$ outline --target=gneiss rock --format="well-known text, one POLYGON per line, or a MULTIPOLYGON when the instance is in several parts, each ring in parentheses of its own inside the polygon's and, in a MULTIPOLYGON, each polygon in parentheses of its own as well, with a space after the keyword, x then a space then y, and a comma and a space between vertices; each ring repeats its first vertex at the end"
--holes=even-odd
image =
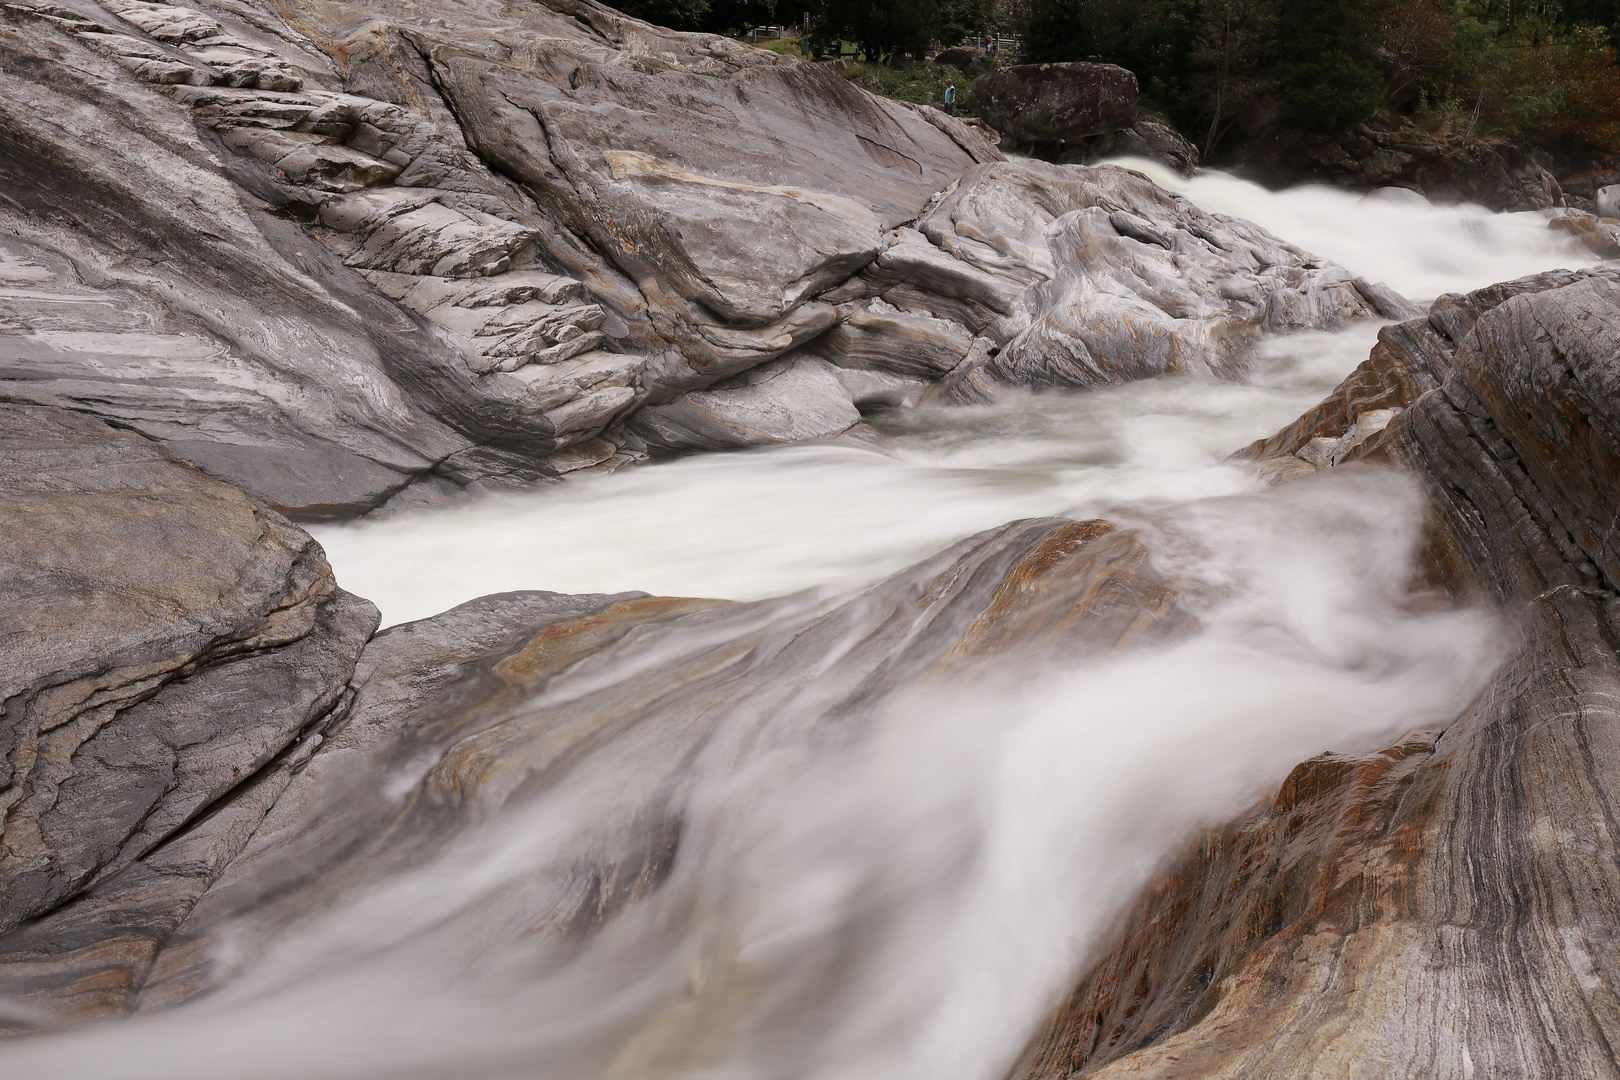
MULTIPOLYGON (((175 1004, 218 985, 238 965, 343 900, 400 880, 439 855, 455 855, 464 824, 560 805, 603 783, 614 793, 597 814, 549 816, 546 842, 478 902, 518 904, 530 912, 515 939, 474 914, 460 940, 476 951, 548 964, 570 954, 634 904, 701 897, 702 880, 670 881, 675 852, 701 820, 703 798, 758 744, 783 747, 876 723, 891 695, 1053 657, 1061 661, 1180 633, 1190 625, 1171 584, 1153 569, 1141 536, 1106 523, 1042 519, 992 529, 852 597, 799 596, 748 604, 672 598, 515 593, 482 598, 428 620, 388 629, 368 644, 355 669, 352 701, 312 755, 280 759, 199 821, 64 906, 0 938, 0 989, 16 1009, 33 1009, 36 1027, 175 1004), (802 693, 806 671, 816 671, 817 693, 802 693)), ((752 1009, 749 984, 720 978, 698 992, 701 1010, 752 1009)), ((724 940, 693 942, 716 971, 742 963, 724 940)), ((383 931, 407 932, 408 919, 383 931)))
POLYGON ((1145 117, 1139 117, 1128 127, 1086 139, 1062 153, 1058 158, 1059 163, 1085 164, 1112 157, 1140 157, 1165 165, 1184 175, 1191 175, 1199 166, 1200 156, 1198 149, 1173 128, 1163 122, 1145 117))
POLYGON ((1376 430, 1307 470, 1359 460, 1386 462, 1422 477, 1431 495, 1430 578, 1456 592, 1490 597, 1514 615, 1520 643, 1492 684, 1464 714, 1370 756, 1324 755, 1298 766, 1268 809, 1206 840, 1199 852, 1154 886, 1113 950, 1081 983, 1028 1052, 1019 1077, 1315 1077, 1329 1061, 1375 1062, 1387 1076, 1615 1077, 1620 1017, 1610 1006, 1620 975, 1612 930, 1620 916, 1620 875, 1606 810, 1620 786, 1620 662, 1616 658, 1620 543, 1614 508, 1620 497, 1620 280, 1613 271, 1581 274, 1560 271, 1437 301, 1427 318, 1386 329, 1374 354, 1321 409, 1247 453, 1264 461, 1299 460, 1322 439, 1340 444, 1373 413, 1385 414, 1376 430))
MULTIPOLYGON (((1138 180, 1009 165, 977 129, 938 111, 867 95, 831 70, 707 35, 662 31, 588 0, 468 7, 418 0, 379 11, 332 0, 302 0, 290 7, 8 3, 0 129, 6 323, 0 385, 16 398, 86 410, 160 440, 174 453, 298 518, 336 517, 451 498, 459 491, 522 484, 580 467, 570 447, 601 440, 619 463, 649 448, 720 449, 827 431, 870 394, 870 378, 812 423, 736 427, 661 442, 641 407, 692 414, 689 393, 734 394, 730 380, 778 360, 816 359, 903 380, 938 379, 972 361, 952 384, 1086 385, 1167 370, 1237 371, 1254 332, 1336 324, 1371 312, 1347 294, 1331 306, 1270 300, 1291 289, 1323 298, 1317 277, 1338 272, 1249 229, 1229 241, 1214 217, 1203 222, 1223 256, 1170 257, 1182 212, 1160 199, 1085 195, 1138 180), (991 196, 999 222, 972 237, 936 227, 942 208, 991 196), (1144 350, 1116 333, 1141 302, 1178 322, 1167 353, 1162 324, 1144 350), (1075 308, 1068 278, 1111 278, 1128 296, 1095 289, 1075 308), (1052 252, 1045 229, 1066 212, 1102 207, 1105 217, 1065 223, 1052 252), (983 361, 1010 346, 1018 358, 991 371, 983 361), (1267 281, 1244 245, 1264 248, 1267 281), (1230 346, 1208 337, 1236 327, 1230 346)), ((1029 114, 1068 137, 1129 125, 1135 86, 1119 68, 1081 65, 1041 77, 1081 98, 1040 98, 1029 114)), ((882 395, 909 401, 915 387, 886 385, 882 395)))
POLYGON ((963 96, 964 105, 1001 133, 1020 143, 1067 143, 1129 127, 1136 118, 1137 82, 1134 73, 1115 65, 1092 63, 1064 63, 1060 64, 1020 65, 986 73, 974 80, 963 96))
POLYGON ((1234 375, 1246 371, 1261 333, 1336 326, 1375 315, 1380 304, 1399 299, 1387 290, 1359 282, 1346 271, 1286 244, 1250 223, 1205 212, 1131 171, 1115 167, 1089 169, 1022 162, 975 168, 916 225, 941 250, 988 276, 1027 284, 1005 314, 982 327, 991 345, 963 362, 981 370, 990 382, 1036 388, 1103 385, 1169 373, 1234 375))
POLYGON ((5 404, 0 409, 0 613, 6 645, 0 700, 0 926, 9 929, 137 860, 317 726, 339 704, 360 650, 378 622, 375 607, 337 589, 322 552, 309 537, 237 490, 176 461, 153 442, 71 411, 5 404))

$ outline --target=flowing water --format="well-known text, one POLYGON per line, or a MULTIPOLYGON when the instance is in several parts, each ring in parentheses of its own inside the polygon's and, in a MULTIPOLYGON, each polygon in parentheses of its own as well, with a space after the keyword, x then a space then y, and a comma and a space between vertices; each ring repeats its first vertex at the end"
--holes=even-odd
MULTIPOLYGON (((625 803, 626 776, 604 767, 494 812, 452 847, 246 948, 220 991, 174 1010, 17 1043, 0 1052, 0 1075, 156 1078, 643 1077, 996 1080, 1099 947, 1134 892, 1199 829, 1222 823, 1274 790, 1293 764, 1324 750, 1362 751, 1455 715, 1490 675, 1503 638, 1488 612, 1413 610, 1403 597, 1420 530, 1421 501, 1409 481, 1352 469, 1266 491, 1225 455, 1296 417, 1364 357, 1377 327, 1272 340, 1251 384, 1168 378, 1082 395, 1025 397, 987 408, 927 410, 872 418, 890 440, 886 450, 837 443, 691 458, 377 522, 318 530, 343 586, 378 601, 388 623, 418 618, 487 592, 527 588, 760 598, 807 590, 766 610, 787 629, 866 583, 1012 518, 1057 514, 1115 517, 1151 534, 1158 568, 1181 582, 1200 629, 1172 642, 992 680, 892 695, 859 734, 830 745, 817 726, 816 676, 768 709, 718 705, 711 738, 688 764, 681 844, 666 882, 570 953, 547 952, 532 936, 550 868, 566 865, 625 803)), ((1588 265, 1532 216, 1405 206, 1315 188, 1275 193, 1212 172, 1189 181, 1153 173, 1207 209, 1238 215, 1419 299, 1557 266, 1588 265)))

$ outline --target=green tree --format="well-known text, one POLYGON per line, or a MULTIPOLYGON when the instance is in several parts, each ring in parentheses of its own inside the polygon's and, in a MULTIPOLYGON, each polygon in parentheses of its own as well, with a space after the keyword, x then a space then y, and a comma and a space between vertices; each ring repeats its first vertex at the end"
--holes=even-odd
POLYGON ((1324 131, 1369 117, 1382 102, 1383 76, 1373 59, 1376 25, 1370 0, 1291 0, 1277 22, 1277 92, 1287 116, 1302 129, 1324 131))
POLYGON ((1203 157, 1209 158, 1239 118, 1267 105, 1276 95, 1274 75, 1278 29, 1278 10, 1273 0, 1208 0, 1200 14, 1198 37, 1189 57, 1192 112, 1195 108, 1203 135, 1203 157))
POLYGON ((890 0, 884 3, 875 3, 870 0, 823 0, 814 35, 817 40, 830 41, 842 39, 853 41, 869 60, 893 63, 908 54, 920 57, 937 32, 941 21, 939 0, 890 0))

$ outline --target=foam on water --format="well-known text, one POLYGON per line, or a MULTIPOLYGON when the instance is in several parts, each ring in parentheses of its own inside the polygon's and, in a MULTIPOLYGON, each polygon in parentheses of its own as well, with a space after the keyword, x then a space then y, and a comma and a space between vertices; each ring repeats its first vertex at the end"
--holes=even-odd
MULTIPOLYGON (((811 587, 855 587, 1013 517, 1108 514, 1149 532, 1159 569, 1179 581, 1200 629, 1182 640, 1017 676, 900 694, 883 705, 867 735, 830 747, 813 726, 739 756, 714 748, 754 744, 761 719, 746 707, 717 718, 715 739, 690 762, 680 849, 667 882, 566 956, 531 955, 537 875, 566 861, 623 794, 612 782, 561 784, 499 807, 441 854, 287 930, 212 995, 171 1011, 15 1043, 0 1051, 3 1077, 103 1075, 142 1080, 422 1077, 990 1080, 1001 1075, 1092 957, 1123 907, 1195 830, 1222 823, 1274 790, 1292 764, 1325 750, 1361 752, 1456 715, 1492 672, 1503 648, 1494 620, 1482 611, 1415 611, 1402 601, 1421 532, 1422 501, 1412 482, 1386 472, 1350 469, 1266 491, 1225 456, 1295 418, 1364 358, 1377 327, 1272 340, 1250 385, 1168 378, 1083 395, 1026 397, 988 408, 924 410, 874 419, 893 442, 889 453, 840 443, 691 458, 382 521, 318 529, 344 587, 378 601, 388 622, 418 618, 487 592, 526 588, 759 598, 811 587)), ((1293 242, 1420 299, 1562 265, 1586 264, 1536 216, 1392 205, 1320 188, 1275 193, 1211 172, 1189 181, 1150 171, 1207 209, 1250 217, 1293 242)), ((816 700, 818 674, 806 672, 800 700, 816 700)))
POLYGON ((1207 169, 1188 179, 1145 159, 1123 158, 1116 163, 1147 173, 1159 186, 1178 192, 1206 211, 1248 219, 1313 254, 1338 262, 1358 275, 1384 282, 1414 301, 1426 304, 1445 292, 1467 291, 1549 269, 1585 267, 1601 261, 1570 237, 1547 229, 1550 211, 1497 214, 1476 205, 1430 206, 1416 200, 1395 200, 1319 185, 1308 185, 1275 192, 1228 174, 1207 169))

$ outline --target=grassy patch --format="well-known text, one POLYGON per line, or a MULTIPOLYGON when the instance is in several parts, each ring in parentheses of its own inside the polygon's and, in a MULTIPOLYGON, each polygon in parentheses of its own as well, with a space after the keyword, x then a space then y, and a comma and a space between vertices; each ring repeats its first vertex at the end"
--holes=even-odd
POLYGON ((956 67, 931 61, 909 62, 893 66, 861 61, 850 61, 844 76, 870 92, 895 99, 920 104, 942 106, 947 80, 955 80, 958 97, 958 115, 972 115, 961 108, 960 99, 969 81, 956 67))
POLYGON ((757 42, 756 47, 783 55, 792 56, 800 56, 797 39, 783 38, 757 42))
MULTIPOLYGON (((971 80, 955 67, 930 61, 910 61, 893 66, 858 59, 860 53, 854 44, 844 42, 841 49, 847 66, 843 76, 874 94, 918 104, 942 105, 947 81, 954 80, 958 96, 958 115, 969 116, 974 115, 964 110, 960 98, 971 80)), ((784 38, 759 42, 755 46, 784 55, 800 57, 797 39, 784 38)))

